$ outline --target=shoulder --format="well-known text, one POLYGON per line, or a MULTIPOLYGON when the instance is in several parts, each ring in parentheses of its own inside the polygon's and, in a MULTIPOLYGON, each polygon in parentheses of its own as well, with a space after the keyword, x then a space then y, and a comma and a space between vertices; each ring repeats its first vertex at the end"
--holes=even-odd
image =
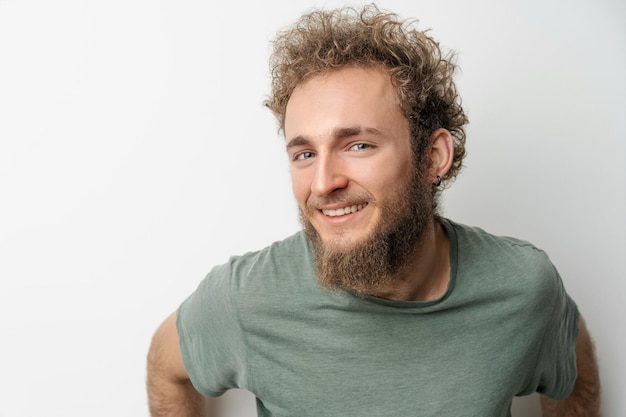
POLYGON ((446 219, 443 224, 450 235, 450 239, 455 241, 458 272, 461 276, 470 276, 472 280, 479 279, 484 285, 499 286, 517 294, 525 294, 530 297, 545 301, 553 297, 561 291, 562 284, 558 273, 546 252, 528 241, 508 236, 497 236, 478 227, 473 227, 457 223, 446 219))
POLYGON ((313 266, 313 258, 308 239, 300 232, 280 241, 275 242, 263 249, 231 257, 226 263, 213 267, 196 289, 185 301, 181 306, 181 310, 195 308, 203 310, 210 306, 221 311, 227 311, 233 309, 248 308, 253 304, 274 298, 287 291, 295 291, 298 287, 302 288, 306 282, 315 282, 315 275, 313 266))
POLYGON ((284 239, 273 243, 262 250, 250 252, 237 256, 232 256, 227 263, 220 267, 230 269, 241 274, 247 274, 251 271, 259 272, 264 270, 273 271, 279 269, 288 271, 292 269, 299 269, 301 265, 311 261, 313 256, 310 244, 304 233, 301 231, 284 239))
POLYGON ((246 253, 242 255, 232 256, 227 262, 212 269, 205 280, 209 282, 220 282, 225 287, 229 287, 229 291, 240 292, 249 292, 260 291, 265 288, 274 286, 279 281, 282 286, 295 279, 313 273, 313 253, 308 240, 303 232, 298 232, 281 241, 277 241, 263 249, 246 253))
POLYGON ((546 252, 528 241, 508 236, 499 236, 488 232, 478 227, 468 226, 445 219, 444 222, 446 229, 450 235, 450 239, 455 239, 459 255, 467 256, 471 256, 480 260, 489 260, 494 263, 509 263, 526 266, 530 264, 546 268, 552 269, 553 267, 546 252))

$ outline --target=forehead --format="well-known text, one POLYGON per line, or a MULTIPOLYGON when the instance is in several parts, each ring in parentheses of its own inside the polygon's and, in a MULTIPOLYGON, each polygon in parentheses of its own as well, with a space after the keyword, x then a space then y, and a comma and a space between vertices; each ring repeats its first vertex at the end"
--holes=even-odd
POLYGON ((360 67, 350 66, 316 75, 307 79, 295 88, 287 105, 285 117, 285 134, 287 138, 301 134, 300 130, 304 129, 308 130, 333 129, 344 126, 359 125, 366 126, 380 130, 390 123, 398 123, 398 118, 406 119, 401 111, 397 90, 392 83, 390 75, 383 67, 360 67))

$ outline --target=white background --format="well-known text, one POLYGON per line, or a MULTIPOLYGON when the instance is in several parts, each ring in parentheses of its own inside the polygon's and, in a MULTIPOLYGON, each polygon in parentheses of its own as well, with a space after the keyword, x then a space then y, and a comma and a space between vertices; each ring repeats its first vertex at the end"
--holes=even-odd
MULTIPOLYGON (((283 0, 233 2, 142 0, 0 0, 0 416, 146 416, 145 357, 154 328, 190 293, 211 267, 231 255, 260 248, 299 229, 281 140, 271 113, 261 105, 269 86, 267 61, 272 35, 311 6, 338 6, 339 1, 301 3, 283 0)), ((621 0, 566 1, 544 0, 481 1, 443 0, 381 0, 379 6, 419 20, 445 47, 459 51, 459 86, 469 118, 467 167, 452 188, 445 192, 444 213, 455 220, 532 241, 548 251, 586 319, 595 339, 601 367, 605 416, 626 415, 626 359, 626 259, 626 137, 623 126, 626 116, 626 6, 621 0)), ((251 398, 231 395, 232 415, 250 415, 251 398)), ((515 416, 532 416, 532 402, 516 404, 515 416)))

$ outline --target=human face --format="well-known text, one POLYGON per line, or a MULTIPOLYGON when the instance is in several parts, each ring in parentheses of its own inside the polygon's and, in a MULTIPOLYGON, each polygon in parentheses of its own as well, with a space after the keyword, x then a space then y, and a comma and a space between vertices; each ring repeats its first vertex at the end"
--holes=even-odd
POLYGON ((337 250, 346 250, 367 240, 372 234, 394 220, 385 217, 385 206, 402 204, 401 199, 414 171, 408 121, 401 110, 397 93, 387 72, 377 67, 347 67, 311 77, 294 90, 287 105, 285 119, 285 133, 290 161, 293 190, 303 217, 313 226, 325 247, 337 250))

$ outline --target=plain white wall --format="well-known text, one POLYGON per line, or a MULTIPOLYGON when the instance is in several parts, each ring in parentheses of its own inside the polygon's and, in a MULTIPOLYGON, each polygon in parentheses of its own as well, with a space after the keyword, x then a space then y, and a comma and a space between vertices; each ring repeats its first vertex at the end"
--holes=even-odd
MULTIPOLYGON (((260 248, 299 229, 282 145, 272 115, 260 105, 268 89, 267 62, 270 38, 310 6, 338 6, 338 1, 304 3, 281 0, 234 2, 129 0, 89 1, 0 0, 0 393, 0 416, 147 416, 144 387, 146 350, 155 327, 192 291, 210 268, 233 254, 260 248)), ((626 415, 626 368, 625 245, 626 181, 626 136, 622 127, 626 114, 626 5, 619 0, 572 1, 528 0, 467 2, 462 0, 381 0, 378 4, 405 17, 417 17, 445 47, 457 50, 462 71, 457 79, 470 120, 467 167, 444 198, 445 214, 459 221, 527 239, 547 250, 584 315, 595 339, 601 367, 605 416, 626 415)), ((254 415, 250 396, 236 392, 229 394, 224 415, 254 415)), ((537 399, 515 403, 515 416, 533 415, 537 399)))

